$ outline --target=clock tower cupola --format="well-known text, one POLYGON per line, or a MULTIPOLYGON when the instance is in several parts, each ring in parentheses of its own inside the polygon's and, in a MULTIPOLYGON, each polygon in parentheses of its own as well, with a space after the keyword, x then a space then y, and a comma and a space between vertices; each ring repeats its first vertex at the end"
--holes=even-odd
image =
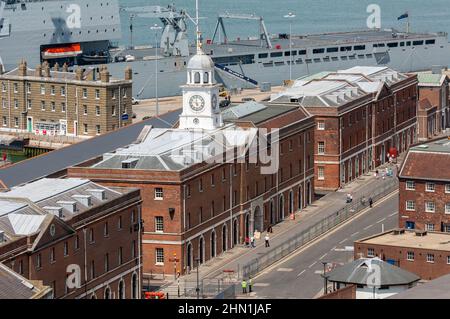
POLYGON ((198 19, 197 21, 197 53, 190 60, 187 66, 187 83, 181 87, 183 94, 183 111, 180 117, 179 128, 184 129, 199 129, 212 130, 223 126, 223 123, 219 106, 219 91, 220 85, 215 82, 215 68, 213 60, 203 52, 201 42, 201 35, 198 29, 198 19))

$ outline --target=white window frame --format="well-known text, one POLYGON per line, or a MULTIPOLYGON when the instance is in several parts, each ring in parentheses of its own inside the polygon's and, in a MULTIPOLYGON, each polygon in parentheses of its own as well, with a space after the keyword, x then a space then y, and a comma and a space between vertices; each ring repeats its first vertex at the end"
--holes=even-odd
POLYGON ((325 153, 325 142, 323 141, 319 141, 318 144, 318 154, 320 155, 324 155, 325 153), (322 147, 322 152, 321 150, 322 147))
POLYGON ((40 86, 40 93, 41 95, 45 95, 46 91, 45 86, 46 85, 42 84, 40 86))
POLYGON ((100 91, 101 90, 97 89, 95 91, 95 99, 98 100, 100 99, 100 91))
POLYGON ((450 265, 450 256, 447 256, 447 264, 450 265))
POLYGON ((325 167, 321 166, 319 166, 318 169, 318 180, 322 180, 321 181, 325 180, 325 172, 324 174, 325 167))
POLYGON ((317 130, 325 130, 325 121, 318 121, 317 126, 317 130))
POLYGON ((415 211, 415 201, 408 200, 405 205, 406 211, 415 211), (412 204, 412 208, 408 205, 411 204, 412 204))
POLYGON ((162 216, 155 216, 155 232, 159 233, 163 233, 164 231, 164 217, 162 216))
POLYGON ((426 184, 425 191, 428 192, 435 192, 435 183, 427 182, 426 184))
POLYGON ((157 200, 163 200, 164 198, 164 191, 162 187, 156 187, 154 190, 154 199, 157 200))
POLYGON ((407 251, 407 261, 414 261, 415 259, 415 253, 412 251, 407 251))
POLYGON ((425 204, 425 212, 430 213, 435 213, 436 209, 435 204, 433 201, 426 201, 425 204), (429 204, 432 204, 433 205, 433 209, 430 209, 429 204))
POLYGON ((62 96, 66 96, 66 88, 63 86, 62 86, 60 91, 60 95, 62 96))
POLYGON ((413 181, 406 181, 406 190, 415 190, 415 182, 413 181), (411 185, 412 183, 412 187, 411 185))
POLYGON ((375 257, 375 249, 373 248, 368 248, 367 251, 367 255, 370 259, 371 258, 375 257))
POLYGON ((158 265, 164 265, 164 249, 162 248, 155 248, 155 264, 158 265))
POLYGON ((427 223, 425 226, 425 230, 428 231, 434 231, 435 229, 435 224, 427 223))
POLYGON ((450 184, 445 184, 445 192, 446 194, 450 194, 450 184))
POLYGON ((428 253, 427 252, 426 258, 426 262, 429 263, 433 263, 435 262, 435 258, 434 254, 428 253))
POLYGON ((87 99, 88 95, 87 90, 87 88, 83 88, 82 91, 82 97, 83 99, 87 99))

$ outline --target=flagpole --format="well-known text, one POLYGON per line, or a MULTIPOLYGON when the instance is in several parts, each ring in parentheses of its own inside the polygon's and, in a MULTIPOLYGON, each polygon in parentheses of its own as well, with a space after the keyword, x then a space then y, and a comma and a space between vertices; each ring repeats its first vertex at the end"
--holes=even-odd
POLYGON ((409 16, 409 12, 407 12, 407 20, 406 31, 407 35, 410 31, 410 23, 409 16))

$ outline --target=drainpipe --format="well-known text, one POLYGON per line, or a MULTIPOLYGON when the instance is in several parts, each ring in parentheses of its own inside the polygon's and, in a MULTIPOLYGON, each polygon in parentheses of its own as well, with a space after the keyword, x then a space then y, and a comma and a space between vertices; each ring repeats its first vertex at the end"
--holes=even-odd
MULTIPOLYGON (((141 288, 142 282, 142 277, 141 265, 142 267, 141 261, 142 263, 141 252, 142 237, 141 228, 142 224, 141 215, 141 205, 139 205, 138 208, 138 219, 139 223, 138 232, 138 239, 137 243, 138 247, 138 274, 139 278, 138 283, 138 287, 139 295, 141 295, 142 287, 141 288)), ((141 299, 141 297, 138 298, 141 299)))
POLYGON ((233 164, 231 164, 230 169, 230 225, 231 233, 232 235, 233 228, 232 224, 233 214, 233 182, 232 178, 233 174, 233 168, 234 168, 233 164))
POLYGON ((85 292, 85 299, 88 299, 87 292, 87 286, 88 282, 87 275, 87 239, 86 234, 87 230, 86 229, 86 224, 84 228, 83 227, 84 241, 84 266, 85 292))
POLYGON ((119 84, 119 97, 118 95, 119 101, 119 106, 118 104, 119 108, 118 112, 119 120, 119 128, 123 127, 122 126, 122 108, 121 104, 123 103, 121 103, 122 97, 121 87, 119 84))

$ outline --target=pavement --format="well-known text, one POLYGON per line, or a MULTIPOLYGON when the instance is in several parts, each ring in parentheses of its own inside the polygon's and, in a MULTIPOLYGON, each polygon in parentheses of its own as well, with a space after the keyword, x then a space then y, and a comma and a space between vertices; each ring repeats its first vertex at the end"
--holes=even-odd
MULTIPOLYGON (((318 222, 335 213, 346 206, 346 194, 351 193, 354 200, 358 200, 364 196, 369 199, 374 190, 392 181, 387 180, 394 177, 379 178, 375 178, 372 172, 358 178, 338 191, 329 193, 321 198, 305 209, 295 214, 295 220, 286 220, 274 226, 270 241, 271 247, 275 247, 285 242, 294 235, 306 230, 318 222)), ((231 282, 241 279, 242 266, 246 264, 258 256, 267 252, 269 248, 265 248, 264 240, 261 239, 256 242, 256 248, 246 248, 242 244, 201 265, 198 270, 200 279, 209 279, 213 278, 231 282)), ((177 289, 177 284, 168 280, 161 283, 161 290, 175 296, 177 289)), ((184 282, 192 283, 196 281, 196 270, 180 278, 181 292, 184 288, 184 282)), ((265 237, 263 232, 261 238, 265 237)), ((237 288, 237 293, 241 290, 237 288)))

